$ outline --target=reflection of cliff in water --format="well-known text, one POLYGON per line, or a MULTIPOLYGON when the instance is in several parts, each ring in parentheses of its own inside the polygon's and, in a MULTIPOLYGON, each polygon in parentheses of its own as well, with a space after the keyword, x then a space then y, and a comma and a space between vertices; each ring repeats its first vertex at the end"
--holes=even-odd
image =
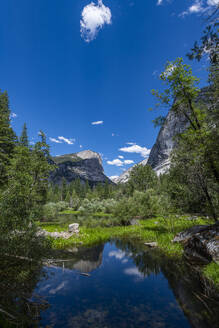
POLYGON ((125 241, 119 240, 115 242, 117 247, 122 250, 128 255, 131 256, 135 264, 140 272, 147 276, 151 274, 157 274, 161 271, 166 278, 178 302, 192 327, 197 328, 219 328, 219 293, 205 281, 201 277, 198 271, 188 265, 183 261, 179 261, 168 258, 157 249, 149 249, 133 241, 125 241))
POLYGON ((78 248, 74 247, 74 248, 67 250, 69 251, 65 253, 65 261, 61 262, 58 262, 57 265, 69 269, 73 270, 77 270, 81 272, 88 273, 96 269, 101 265, 102 261, 102 257, 104 246, 103 244, 88 248, 83 248, 85 247, 78 248))

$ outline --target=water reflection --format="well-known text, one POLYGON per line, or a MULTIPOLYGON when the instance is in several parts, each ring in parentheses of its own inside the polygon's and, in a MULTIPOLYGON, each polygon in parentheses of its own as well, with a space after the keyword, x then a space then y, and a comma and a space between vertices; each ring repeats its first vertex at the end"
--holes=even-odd
POLYGON ((181 262, 170 260, 156 249, 149 249, 133 240, 116 240, 112 242, 90 248, 72 248, 55 255, 60 258, 49 267, 32 265, 27 273, 23 266, 15 279, 1 270, 0 294, 0 305, 8 310, 16 307, 17 311, 10 311, 10 313, 20 313, 23 317, 27 308, 32 302, 37 303, 37 297, 40 305, 31 317, 31 310, 26 316, 26 321, 22 319, 23 327, 48 327, 99 328, 139 328, 174 327, 217 328, 219 323, 218 301, 209 294, 200 280, 198 274, 181 262), (10 285, 7 296, 2 294, 3 288, 10 285), (30 317, 32 324, 27 324, 30 317), (24 300, 29 301, 28 306, 24 300), (82 272, 89 275, 81 275, 82 272))

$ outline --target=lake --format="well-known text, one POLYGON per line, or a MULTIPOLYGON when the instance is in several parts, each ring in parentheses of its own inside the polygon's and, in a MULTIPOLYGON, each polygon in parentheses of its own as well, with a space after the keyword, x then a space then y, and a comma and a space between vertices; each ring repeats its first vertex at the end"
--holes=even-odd
MULTIPOLYGON (((21 297, 14 291, 13 297, 0 295, 0 305, 15 317, 15 311, 21 315, 20 319, 24 327, 39 327, 108 328, 162 328, 185 328, 189 327, 206 328, 218 327, 219 319, 218 302, 206 294, 206 288, 201 281, 198 274, 182 262, 167 258, 156 249, 150 249, 143 245, 131 240, 116 240, 89 248, 73 248, 62 254, 62 260, 49 266, 39 268, 35 266, 32 269, 34 278, 27 278, 23 277, 23 289, 25 279, 28 284, 25 291, 26 295, 21 297)), ((3 319, 2 324, 3 328, 5 322, 3 319)))

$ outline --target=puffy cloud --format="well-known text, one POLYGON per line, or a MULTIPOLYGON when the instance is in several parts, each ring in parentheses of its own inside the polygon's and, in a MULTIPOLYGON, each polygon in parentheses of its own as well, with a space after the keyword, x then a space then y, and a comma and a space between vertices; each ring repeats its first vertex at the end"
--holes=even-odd
MULTIPOLYGON (((114 165, 120 167, 126 165, 132 164, 135 162, 132 160, 126 160, 122 161, 122 160, 118 158, 116 159, 115 159, 111 161, 107 161, 107 164, 112 165, 114 165)), ((122 157, 123 159, 123 156, 119 157, 121 158, 122 157)))
POLYGON ((80 30, 82 38, 87 42, 89 42, 95 39, 100 29, 106 24, 111 24, 111 19, 112 17, 110 9, 103 4, 102 0, 98 0, 98 4, 96 6, 96 4, 92 2, 88 5, 84 7, 81 15, 82 17, 80 21, 81 30, 80 28, 80 30))
POLYGON ((58 139, 65 142, 66 143, 70 145, 73 145, 75 143, 75 139, 69 139, 62 136, 59 136, 58 139))
POLYGON ((63 143, 61 141, 55 138, 51 138, 50 136, 49 140, 52 142, 57 143, 63 143))
POLYGON ((124 164, 126 165, 133 164, 135 162, 132 160, 124 160, 124 164))
POLYGON ((96 121, 91 123, 93 125, 100 125, 104 123, 103 121, 96 121))
POLYGON ((136 145, 136 143, 132 142, 126 142, 127 145, 136 145))
POLYGON ((157 3, 158 6, 162 4, 163 2, 163 0, 158 0, 157 3))
POLYGON ((124 156, 120 155, 119 154, 118 158, 123 159, 124 159, 124 156))
POLYGON ((130 153, 135 153, 139 154, 143 157, 145 158, 149 156, 150 153, 150 149, 145 148, 147 147, 142 147, 136 144, 132 145, 128 147, 124 147, 119 149, 120 151, 130 153))
POLYGON ((111 161, 107 161, 107 164, 112 165, 118 166, 119 167, 124 165, 122 161, 119 159, 115 159, 111 161))
POLYGON ((18 115, 16 113, 12 112, 10 115, 11 120, 12 119, 17 117, 18 115))
POLYGON ((125 252, 124 252, 120 250, 116 251, 112 251, 108 253, 109 257, 114 257, 119 260, 121 260, 126 256, 125 252))
POLYGON ((195 2, 195 3, 188 8, 189 13, 197 13, 203 11, 202 2, 198 0, 195 2))

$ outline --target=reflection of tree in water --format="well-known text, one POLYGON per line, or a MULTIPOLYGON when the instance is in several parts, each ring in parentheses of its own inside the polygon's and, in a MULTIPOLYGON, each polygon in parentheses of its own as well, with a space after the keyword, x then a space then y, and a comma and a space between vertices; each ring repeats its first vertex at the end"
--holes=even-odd
POLYGON ((196 267, 195 269, 184 262, 176 259, 171 259, 166 256, 157 249, 149 249, 133 240, 116 240, 115 243, 117 247, 125 252, 129 256, 130 256, 140 272, 145 276, 162 272, 166 278, 179 304, 193 327, 198 328, 218 328, 219 318, 219 292, 215 290, 215 287, 210 285, 208 281, 204 280, 199 271, 196 267))
MULTIPOLYGON (((17 237, 13 238, 13 242, 7 250, 3 247, 1 248, 0 263, 0 327, 38 327, 38 323, 41 310, 48 307, 48 303, 36 295, 32 294, 39 280, 44 274, 42 268, 42 256, 46 257, 50 252, 49 244, 48 241, 40 238, 36 238, 29 236, 21 240, 22 235, 17 237), (14 252, 12 252, 12 246, 14 246, 14 252)), ((2 245, 3 240, 2 237, 0 245, 2 245)))
POLYGON ((40 314, 40 310, 47 308, 48 304, 42 299, 36 295, 32 295, 34 289, 40 278, 43 274, 42 270, 42 266, 37 263, 35 263, 17 259, 2 258, 0 261, 0 324, 1 327, 15 326, 28 327, 37 327, 40 314))

